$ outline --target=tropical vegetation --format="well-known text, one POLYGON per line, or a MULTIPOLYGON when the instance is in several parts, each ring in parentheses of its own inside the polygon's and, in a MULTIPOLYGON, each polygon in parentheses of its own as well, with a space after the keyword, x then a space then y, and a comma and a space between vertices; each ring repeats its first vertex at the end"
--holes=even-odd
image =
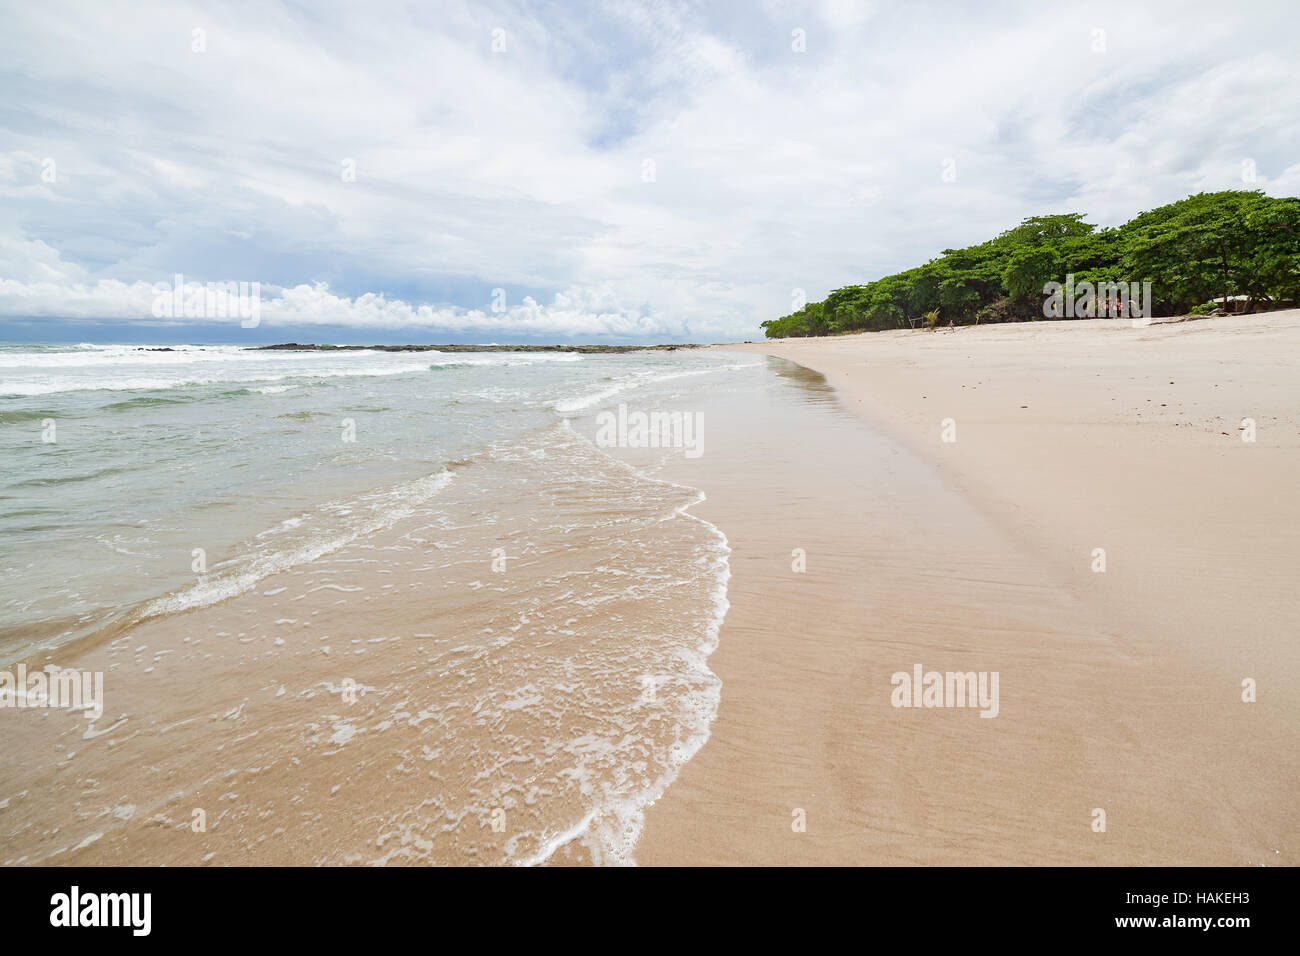
POLYGON ((1217 298, 1226 308, 1229 297, 1245 296, 1245 312, 1300 301, 1300 198, 1272 198, 1259 191, 1232 190, 1197 195, 1142 213, 1119 227, 1099 229, 1076 213, 1032 217, 986 242, 965 248, 944 250, 941 256, 915 268, 867 283, 835 289, 823 301, 807 303, 791 314, 761 323, 768 337, 812 336, 950 323, 960 324, 1043 319, 1046 286, 1050 283, 1151 283, 1151 315, 1164 316, 1209 311, 1217 298))

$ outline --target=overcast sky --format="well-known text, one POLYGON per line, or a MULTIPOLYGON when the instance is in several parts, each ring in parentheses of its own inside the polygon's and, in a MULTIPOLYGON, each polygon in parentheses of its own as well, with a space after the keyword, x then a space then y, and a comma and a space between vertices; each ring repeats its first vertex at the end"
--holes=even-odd
POLYGON ((758 322, 790 312, 795 289, 810 298, 924 262, 946 249, 985 240, 1029 215, 1076 211, 1105 226, 1203 189, 1259 188, 1278 196, 1300 196, 1300 2, 1193 3, 652 3, 199 4, 4 2, 0 53, 0 338, 61 340, 170 339, 369 341, 719 341, 761 337, 758 322), (152 314, 156 283, 260 281, 261 327, 183 319, 165 329, 152 314))

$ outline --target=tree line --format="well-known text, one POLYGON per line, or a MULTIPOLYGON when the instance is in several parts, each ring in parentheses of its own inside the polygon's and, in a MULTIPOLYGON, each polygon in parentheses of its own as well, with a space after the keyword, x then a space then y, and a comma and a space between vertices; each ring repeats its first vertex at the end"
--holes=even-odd
POLYGON ((760 324, 769 338, 828 335, 856 331, 902 328, 919 323, 962 324, 1032 320, 1044 318, 1045 285, 1072 277, 1074 289, 1088 282, 1098 289, 1111 283, 1151 282, 1151 314, 1159 316, 1212 311, 1216 299, 1243 295, 1245 312, 1300 301, 1300 198, 1272 198, 1259 191, 1233 190, 1197 195, 1142 213, 1120 227, 1099 229, 1075 213, 1034 217, 982 244, 948 251, 924 265, 868 283, 833 290, 823 301, 808 303, 794 313, 760 324))

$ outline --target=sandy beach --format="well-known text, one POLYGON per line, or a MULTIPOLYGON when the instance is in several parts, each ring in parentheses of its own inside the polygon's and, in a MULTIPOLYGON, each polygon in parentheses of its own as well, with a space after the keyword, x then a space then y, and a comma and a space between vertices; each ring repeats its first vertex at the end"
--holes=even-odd
MULTIPOLYGON (((0 862, 11 864, 1039 864, 1296 864, 1298 830, 1293 789, 1300 769, 1300 605, 1293 579, 1300 562, 1300 312, 1135 327, 1117 322, 1032 323, 743 344, 649 368, 595 365, 570 400, 526 406, 548 424, 375 499, 389 516, 214 600, 193 601, 28 660, 104 674, 108 701, 101 719, 50 709, 12 710, 0 726, 6 759, 0 806, 0 862), (701 415, 700 453, 595 447, 596 409, 645 398, 653 388, 663 407, 701 415), (903 695, 896 676, 971 674, 971 699, 903 695)), ((417 377, 362 423, 370 435, 403 419, 429 388, 417 377)))
POLYGON ((752 434, 746 479, 714 492, 699 512, 728 532, 733 549, 729 612, 711 665, 723 682, 722 703, 708 744, 651 812, 637 858, 643 863, 1223 864, 1270 865, 1298 862, 1294 785, 1300 766, 1300 657, 1294 572, 1300 563, 1300 389, 1300 312, 1133 327, 1129 322, 1075 321, 775 341, 725 348, 782 357, 823 375, 829 387, 820 429, 809 425, 793 448, 752 434), (917 665, 937 671, 1000 671, 1001 712, 987 721, 971 710, 892 708, 890 675, 917 665), (791 572, 791 549, 807 551, 806 572, 791 572))

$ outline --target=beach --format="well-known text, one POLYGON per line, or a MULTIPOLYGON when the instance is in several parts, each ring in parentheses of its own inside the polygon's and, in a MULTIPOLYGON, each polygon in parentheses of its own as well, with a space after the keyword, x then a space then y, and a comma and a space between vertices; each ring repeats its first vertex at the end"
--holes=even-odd
MULTIPOLYGON (((216 487, 184 515, 211 513, 209 537, 241 519, 251 531, 212 546, 215 575, 172 584, 128 612, 97 605, 83 615, 96 629, 12 638, 27 665, 104 673, 107 703, 99 720, 53 709, 11 709, 0 722, 6 765, 0 800, 0 864, 631 864, 1296 864, 1295 780, 1300 769, 1300 605, 1293 578, 1300 561, 1300 312, 1143 326, 1103 321, 1032 323, 729 345, 687 355, 589 356, 544 365, 509 354, 484 367, 365 355, 326 367, 305 356, 271 374, 226 353, 148 359, 240 371, 147 379, 170 403, 99 393, 79 377, 73 397, 84 420, 193 434, 208 408, 262 445, 233 474, 296 469, 293 481, 216 487), (694 443, 632 448, 601 436, 631 408, 671 411, 701 423, 694 443), (899 680, 970 674, 970 697, 928 699, 899 680), (357 442, 337 436, 343 415, 355 415, 357 442)), ((137 586, 203 538, 159 531, 103 534, 120 558, 87 552, 77 593, 85 601, 95 572, 132 567, 137 586)), ((55 393, 43 392, 14 420, 39 422, 55 393)))
POLYGON ((840 409, 890 446, 851 465, 853 429, 844 425, 819 448, 767 451, 749 487, 713 497, 699 512, 727 530, 733 545, 730 608, 712 664, 724 685, 710 742, 650 814, 638 856, 643 863, 1157 864, 1294 865, 1300 828, 1294 811, 1300 678, 1294 570, 1300 563, 1300 395, 1294 374, 1300 354, 1300 313, 1286 313, 1145 326, 1110 321, 1035 323, 765 342, 727 348, 782 357, 824 374, 840 409), (919 664, 937 671, 1000 671, 1001 713, 985 721, 972 710, 895 708, 890 704, 891 675, 919 664), (807 572, 790 573, 791 548, 807 548, 807 572), (1242 441, 1246 418, 1255 420, 1254 442, 1242 441), (802 808, 807 831, 791 826, 802 808), (766 493, 785 489, 775 508, 766 493))

